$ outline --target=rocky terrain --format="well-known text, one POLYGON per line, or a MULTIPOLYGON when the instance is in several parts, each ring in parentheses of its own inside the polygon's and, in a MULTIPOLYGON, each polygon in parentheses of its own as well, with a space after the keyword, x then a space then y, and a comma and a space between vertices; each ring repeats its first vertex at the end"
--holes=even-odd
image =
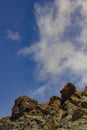
POLYGON ((6 117, 2 119, 0 119, 0 130, 86 130, 87 128, 87 86, 84 91, 80 91, 80 92, 77 91, 75 86, 71 83, 66 84, 64 87, 60 92, 61 94, 61 98, 56 96, 51 97, 49 102, 47 102, 40 104, 37 101, 26 96, 22 96, 15 100, 14 107, 13 105, 12 112, 12 116, 10 117, 6 117))

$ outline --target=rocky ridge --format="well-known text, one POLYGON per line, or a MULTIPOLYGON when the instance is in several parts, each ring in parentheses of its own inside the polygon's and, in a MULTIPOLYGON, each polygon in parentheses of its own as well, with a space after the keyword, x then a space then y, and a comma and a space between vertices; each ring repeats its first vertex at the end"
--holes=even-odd
POLYGON ((87 128, 87 86, 84 91, 77 92, 75 85, 71 83, 67 83, 64 87, 60 92, 61 94, 61 98, 57 96, 55 96, 51 97, 49 102, 47 102, 40 104, 37 101, 26 96, 22 96, 15 100, 14 107, 13 105, 12 112, 12 116, 10 117, 6 117, 2 119, 0 119, 0 130, 86 130, 87 128))

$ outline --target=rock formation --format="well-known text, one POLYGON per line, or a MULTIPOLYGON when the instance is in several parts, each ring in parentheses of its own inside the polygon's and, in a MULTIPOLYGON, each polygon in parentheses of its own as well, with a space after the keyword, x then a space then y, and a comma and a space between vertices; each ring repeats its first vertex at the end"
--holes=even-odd
POLYGON ((77 91, 75 86, 71 83, 66 84, 64 87, 60 92, 61 94, 61 98, 57 96, 55 96, 51 97, 49 102, 47 102, 40 104, 37 101, 26 96, 22 96, 15 100, 14 107, 13 105, 12 112, 12 116, 10 117, 6 117, 2 119, 0 119, 0 130, 86 130, 87 128, 87 86, 84 91, 80 91, 80 92, 77 91))

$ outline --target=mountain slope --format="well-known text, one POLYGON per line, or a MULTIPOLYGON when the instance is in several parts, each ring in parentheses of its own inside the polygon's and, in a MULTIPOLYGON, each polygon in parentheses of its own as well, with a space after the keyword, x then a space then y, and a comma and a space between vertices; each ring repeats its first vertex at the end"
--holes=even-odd
POLYGON ((10 117, 6 117, 2 119, 0 119, 0 130, 86 130, 87 128, 87 86, 84 91, 79 92, 77 91, 75 86, 71 83, 67 83, 61 91, 61 98, 56 96, 51 97, 49 102, 47 102, 40 104, 37 101, 26 96, 22 96, 15 100, 14 107, 13 105, 12 112, 12 116, 10 117))

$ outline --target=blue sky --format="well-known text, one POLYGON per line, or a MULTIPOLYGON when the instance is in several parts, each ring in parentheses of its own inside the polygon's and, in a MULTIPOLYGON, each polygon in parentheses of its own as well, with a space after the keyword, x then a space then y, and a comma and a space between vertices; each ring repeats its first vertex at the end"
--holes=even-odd
POLYGON ((58 95, 61 88, 68 82, 72 82, 76 85, 78 90, 82 90, 86 84, 87 86, 87 51, 86 53, 87 47, 87 0, 79 0, 75 1, 69 0, 47 0, 49 1, 43 0, 14 0, 16 1, 8 0, 9 1, 4 0, 0 0, 0 90, 0 105, 1 103, 0 112, 0 118, 11 114, 11 109, 14 103, 15 99, 22 95, 27 95, 34 98, 40 102, 48 101, 51 95, 58 95))
POLYGON ((33 62, 28 61, 28 59, 21 57, 17 56, 17 52, 20 48, 25 46, 26 45, 31 44, 38 39, 38 34, 36 37, 37 31, 37 27, 35 23, 34 9, 34 5, 35 1, 33 0, 17 0, 13 1, 11 0, 5 1, 7 0, 1 0, 0 3, 0 60, 1 58, 0 65, 0 89, 1 87, 0 94, 0 101, 2 105, 1 106, 0 113, 0 117, 7 115, 11 113, 11 108, 13 105, 14 99, 20 96, 21 95, 25 95, 23 94, 29 95, 30 90, 35 88, 34 80, 32 72, 34 67, 34 62, 32 61, 33 62))

